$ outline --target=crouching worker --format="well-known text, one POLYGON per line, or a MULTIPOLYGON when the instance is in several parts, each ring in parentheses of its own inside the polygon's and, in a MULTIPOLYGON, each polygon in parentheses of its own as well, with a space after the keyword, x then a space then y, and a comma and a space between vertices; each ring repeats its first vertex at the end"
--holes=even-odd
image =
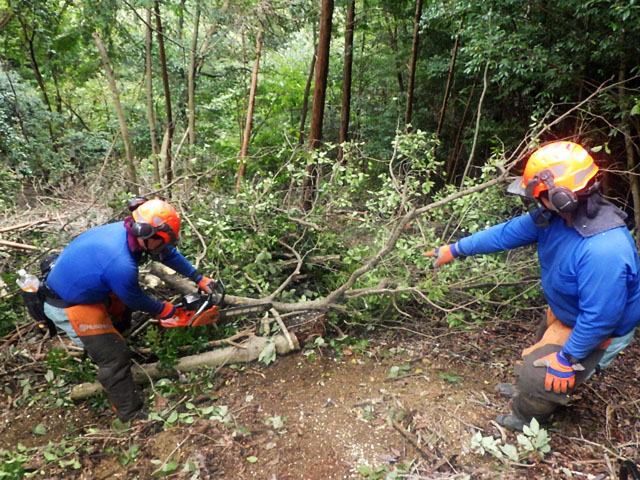
POLYGON ((518 431, 534 417, 541 423, 548 422, 557 408, 568 403, 573 392, 600 367, 608 365, 617 354, 631 342, 635 328, 640 322, 640 288, 638 251, 624 221, 626 214, 600 196, 595 178, 598 168, 589 153, 577 143, 558 141, 543 146, 534 152, 528 160, 523 175, 511 184, 508 190, 538 203, 536 210, 426 253, 436 257, 435 266, 439 266, 459 256, 491 253, 536 243, 541 272, 541 286, 549 307, 546 317, 538 332, 537 343, 522 352, 523 364, 519 372, 516 387, 505 393, 513 393, 512 413, 500 415, 497 420, 502 426, 518 431))
POLYGON ((163 326, 169 326, 184 312, 170 303, 158 301, 145 295, 138 282, 138 265, 147 253, 196 283, 201 290, 210 294, 215 282, 202 274, 174 247, 179 239, 180 219, 175 209, 164 200, 137 198, 128 203, 132 215, 123 221, 95 227, 78 236, 62 251, 46 280, 45 294, 45 314, 76 343, 84 348, 98 368, 97 379, 105 389, 119 419, 125 421, 146 417, 142 400, 136 391, 131 371, 131 353, 121 334, 129 325, 132 310, 147 312, 157 317, 163 326))

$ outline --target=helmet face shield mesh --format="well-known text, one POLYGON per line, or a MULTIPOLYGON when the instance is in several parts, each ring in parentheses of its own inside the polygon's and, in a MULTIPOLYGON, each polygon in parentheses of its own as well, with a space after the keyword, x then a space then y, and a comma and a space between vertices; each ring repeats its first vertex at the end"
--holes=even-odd
POLYGON ((520 196, 522 197, 526 197, 526 189, 522 186, 523 182, 523 177, 518 177, 509 184, 507 188, 507 193, 520 196))
POLYGON ((543 206, 532 194, 532 188, 526 188, 522 186, 523 182, 523 177, 517 177, 507 188, 507 193, 517 195, 521 200, 524 207, 524 210, 530 214, 536 226, 541 227, 548 227, 552 213, 543 206))

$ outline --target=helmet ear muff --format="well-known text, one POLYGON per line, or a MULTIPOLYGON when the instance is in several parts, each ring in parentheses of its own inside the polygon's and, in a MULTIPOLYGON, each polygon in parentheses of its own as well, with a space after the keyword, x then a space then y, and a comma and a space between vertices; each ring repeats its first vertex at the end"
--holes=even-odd
POLYGON ((152 237, 158 230, 150 224, 145 222, 132 222, 131 227, 131 231, 134 236, 145 240, 152 237))
MULTIPOLYGON (((133 221, 131 224, 131 231, 134 236, 145 240, 151 237, 156 233, 156 229, 151 224, 144 222, 139 222, 133 221)), ((149 200, 145 197, 134 197, 127 202, 127 209, 132 213, 143 204, 149 200)))
POLYGON ((552 171, 545 169, 533 176, 540 182, 544 183, 547 187, 550 204, 553 210, 562 213, 569 213, 575 211, 578 205, 578 198, 576 194, 567 188, 556 186, 554 181, 552 171))

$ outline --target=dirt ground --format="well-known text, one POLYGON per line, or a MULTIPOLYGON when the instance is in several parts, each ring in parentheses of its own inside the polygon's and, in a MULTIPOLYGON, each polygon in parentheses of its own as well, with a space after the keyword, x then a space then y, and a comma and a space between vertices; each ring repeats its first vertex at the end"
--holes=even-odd
MULTIPOLYGON (((622 359, 594 378, 575 397, 575 402, 558 414, 556 423, 549 429, 552 450, 541 459, 532 455, 510 466, 489 455, 471 453, 471 436, 476 432, 518 445, 516 434, 499 429, 493 421, 497 414, 508 411, 508 400, 493 391, 497 383, 514 379, 512 367, 521 349, 533 335, 534 326, 504 321, 465 331, 405 324, 396 328, 386 327, 349 345, 308 349, 281 357, 267 367, 260 362, 221 368, 206 388, 172 399, 176 412, 219 410, 220 419, 199 415, 189 417, 191 423, 142 422, 122 431, 111 427, 113 415, 106 406, 91 408, 90 400, 71 406, 41 408, 40 404, 17 406, 12 395, 19 387, 4 375, 5 390, 0 413, 0 450, 55 451, 55 455, 36 455, 26 467, 32 478, 63 479, 141 479, 159 478, 235 480, 340 480, 413 479, 618 479, 618 457, 638 458, 640 348, 636 339, 622 359)), ((143 392, 148 399, 153 396, 156 410, 166 406, 166 399, 148 385, 143 392)))

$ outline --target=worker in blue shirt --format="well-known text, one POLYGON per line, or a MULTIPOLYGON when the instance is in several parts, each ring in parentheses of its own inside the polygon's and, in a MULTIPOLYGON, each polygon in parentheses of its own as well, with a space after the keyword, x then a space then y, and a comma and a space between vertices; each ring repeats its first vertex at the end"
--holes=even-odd
POLYGON ((624 221, 626 214, 601 197, 595 177, 599 169, 590 154, 581 146, 573 142, 557 141, 540 147, 528 159, 523 175, 510 185, 508 191, 539 202, 539 207, 532 212, 425 253, 436 258, 434 265, 439 267, 459 256, 491 253, 537 243, 543 293, 549 307, 534 344, 522 352, 523 362, 515 389, 503 383, 500 390, 512 397, 512 413, 499 415, 497 422, 513 430, 521 430, 534 417, 541 423, 548 422, 558 406, 567 404, 573 391, 594 373, 597 366, 604 367, 632 340, 635 328, 640 322, 640 288, 638 252, 624 221))
POLYGON ((177 318, 184 317, 185 312, 168 302, 161 302, 145 295, 138 282, 138 265, 147 253, 179 273, 193 280, 201 290, 211 293, 215 283, 211 278, 202 275, 175 247, 179 239, 180 219, 175 209, 164 200, 137 198, 129 203, 130 216, 123 221, 95 227, 76 237, 60 254, 46 279, 44 312, 47 316, 74 341, 85 349, 98 368, 97 379, 103 386, 121 421, 145 417, 143 402, 135 390, 131 369, 131 353, 120 332, 127 328, 132 310, 147 312, 157 317, 162 326, 174 326, 177 318))

